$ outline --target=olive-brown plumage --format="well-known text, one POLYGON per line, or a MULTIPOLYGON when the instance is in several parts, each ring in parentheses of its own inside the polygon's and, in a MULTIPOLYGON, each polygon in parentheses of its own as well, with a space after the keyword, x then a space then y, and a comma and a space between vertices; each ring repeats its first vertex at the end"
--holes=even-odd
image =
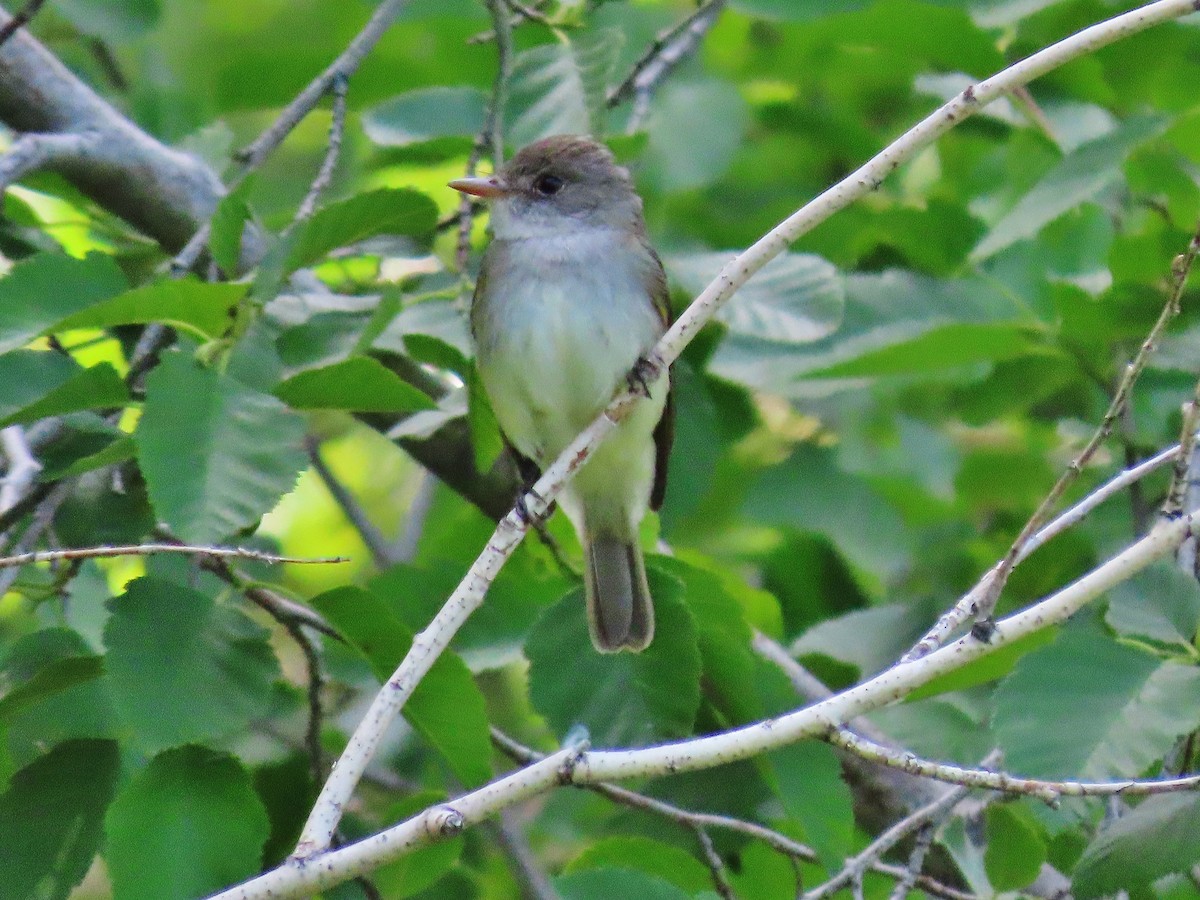
MULTIPOLYGON (((491 199, 493 239, 485 253, 470 314, 480 377, 507 440, 521 456, 543 469, 605 408, 638 360, 652 348, 669 324, 668 290, 661 262, 647 241, 641 205, 628 174, 601 143, 579 136, 555 136, 524 147, 495 177, 457 180, 452 187, 491 199)), ((647 385, 649 395, 596 451, 563 492, 559 503, 575 526, 585 553, 585 582, 591 637, 602 652, 644 649, 652 640, 655 620, 637 531, 647 509, 662 504, 672 433, 668 375, 647 385)))

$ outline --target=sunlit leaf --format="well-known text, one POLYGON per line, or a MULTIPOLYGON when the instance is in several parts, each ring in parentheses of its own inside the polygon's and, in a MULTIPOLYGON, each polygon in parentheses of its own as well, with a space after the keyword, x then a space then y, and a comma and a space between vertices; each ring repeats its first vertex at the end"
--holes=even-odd
POLYGON ((136 433, 138 457, 156 513, 184 540, 201 543, 219 540, 257 521, 294 485, 298 472, 308 463, 302 447, 304 422, 274 397, 249 389, 232 379, 200 366, 182 353, 170 353, 147 378, 144 412, 136 433))

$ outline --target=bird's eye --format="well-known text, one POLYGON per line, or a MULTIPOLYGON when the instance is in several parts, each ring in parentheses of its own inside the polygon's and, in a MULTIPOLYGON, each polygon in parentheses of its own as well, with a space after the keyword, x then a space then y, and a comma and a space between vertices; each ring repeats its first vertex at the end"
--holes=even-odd
POLYGON ((552 196, 559 192, 564 185, 563 179, 551 174, 541 175, 535 182, 534 189, 544 196, 552 196))

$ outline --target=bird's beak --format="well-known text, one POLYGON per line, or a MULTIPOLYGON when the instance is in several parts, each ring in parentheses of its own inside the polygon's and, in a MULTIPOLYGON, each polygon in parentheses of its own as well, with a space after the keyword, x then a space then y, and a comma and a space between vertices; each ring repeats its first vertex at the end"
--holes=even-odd
POLYGON ((497 175, 482 177, 470 177, 458 179, 449 182, 450 187, 463 193, 489 199, 503 196, 509 192, 508 186, 497 175))

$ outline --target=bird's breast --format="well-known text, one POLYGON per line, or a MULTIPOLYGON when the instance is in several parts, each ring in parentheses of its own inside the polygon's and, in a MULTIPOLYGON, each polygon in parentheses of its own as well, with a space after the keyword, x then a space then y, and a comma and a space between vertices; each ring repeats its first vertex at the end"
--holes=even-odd
POLYGON ((642 278, 646 261, 625 246, 568 236, 555 239, 503 242, 511 246, 493 246, 484 295, 478 298, 474 316, 480 374, 503 430, 521 451, 537 459, 556 455, 605 406, 632 365, 661 335, 663 327, 642 278))

